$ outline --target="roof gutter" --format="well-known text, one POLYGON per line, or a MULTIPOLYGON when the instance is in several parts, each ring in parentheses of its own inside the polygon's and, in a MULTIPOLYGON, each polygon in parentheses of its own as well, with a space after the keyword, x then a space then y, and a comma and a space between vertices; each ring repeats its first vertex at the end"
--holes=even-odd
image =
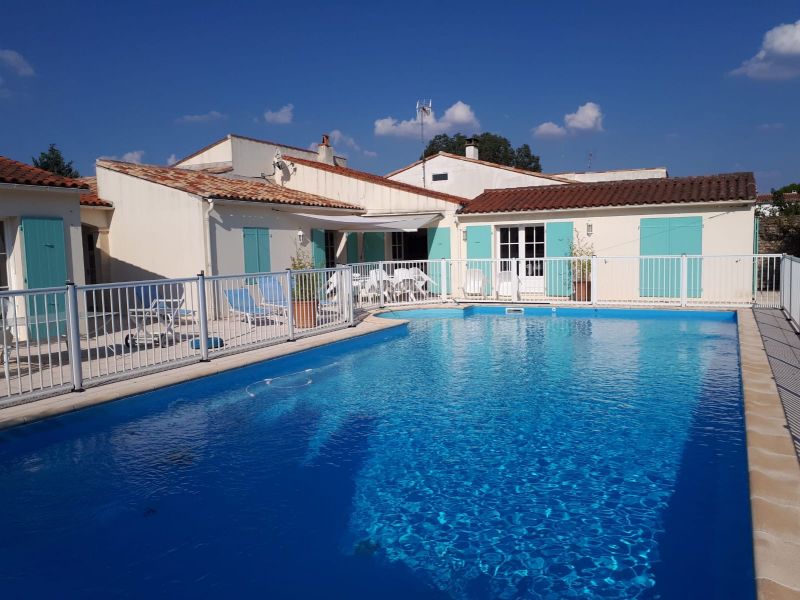
POLYGON ((579 207, 559 208, 516 210, 494 211, 465 213, 461 211, 457 214, 462 218, 478 217, 488 215, 505 215, 537 213, 579 211, 614 210, 639 208, 668 207, 730 207, 754 205, 756 202, 754 198, 747 200, 717 201, 695 202, 685 202, 659 203, 628 205, 614 205, 594 207, 579 207))
POLYGON ((333 211, 339 213, 349 214, 356 213, 362 213, 366 210, 355 206, 351 209, 345 208, 310 205, 260 201, 254 200, 237 200, 211 197, 205 199, 222 205, 236 205, 252 207, 255 206, 283 212, 293 212, 299 210, 305 212, 326 211, 333 211))
POLYGON ((18 189, 22 191, 43 191, 59 193, 74 193, 83 194, 89 191, 88 187, 83 188, 75 187, 51 186, 8 183, 2 182, 0 185, 0 189, 18 189))

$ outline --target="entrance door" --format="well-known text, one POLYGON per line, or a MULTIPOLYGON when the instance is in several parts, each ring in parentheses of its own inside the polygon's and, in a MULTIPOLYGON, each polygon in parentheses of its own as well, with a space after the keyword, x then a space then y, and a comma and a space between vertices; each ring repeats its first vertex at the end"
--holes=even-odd
POLYGON ((523 294, 544 294, 544 288, 545 225, 523 225, 525 226, 500 227, 498 238, 498 255, 500 259, 500 271, 512 271, 514 263, 512 259, 517 259, 517 274, 520 279, 519 291, 523 294))
MULTIPOLYGON (((64 286, 67 279, 66 251, 63 219, 55 217, 22 217, 20 228, 22 232, 24 255, 25 287, 29 289, 64 286)), ((38 295, 26 303, 29 322, 29 333, 33 339, 44 339, 64 334, 66 330, 66 308, 64 291, 50 294, 38 295)))

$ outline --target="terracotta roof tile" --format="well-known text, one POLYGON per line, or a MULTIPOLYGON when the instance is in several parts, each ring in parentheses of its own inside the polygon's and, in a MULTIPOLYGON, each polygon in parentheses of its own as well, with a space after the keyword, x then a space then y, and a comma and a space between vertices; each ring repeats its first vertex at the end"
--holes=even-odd
POLYGON ((99 198, 97 188, 97 182, 96 177, 82 177, 77 180, 84 183, 89 186, 89 192, 80 195, 80 203, 82 206, 105 207, 113 207, 112 203, 99 198))
POLYGON ((207 198, 211 198, 318 207, 350 209, 360 211, 360 207, 343 202, 329 199, 279 186, 272 183, 219 176, 195 170, 128 163, 108 160, 97 160, 97 166, 207 198))
POLYGON ((353 169, 347 167, 335 166, 313 160, 286 155, 285 159, 306 166, 372 183, 442 200, 453 203, 463 205, 469 203, 468 199, 388 179, 381 176, 353 169))
POLYGON ((462 214, 532 211, 622 206, 662 204, 714 202, 739 200, 754 201, 757 195, 753 173, 743 172, 707 176, 630 180, 596 183, 575 183, 571 185, 560 185, 488 190, 474 199, 462 210, 462 214))
MULTIPOLYGON (((772 204, 774 200, 773 194, 759 194, 757 197, 757 204, 772 204)), ((783 198, 785 202, 800 202, 800 193, 796 192, 783 193, 783 198)))
POLYGON ((50 172, 24 163, 0 156, 0 183, 40 186, 71 188, 86 188, 87 185, 78 180, 57 175, 50 172))

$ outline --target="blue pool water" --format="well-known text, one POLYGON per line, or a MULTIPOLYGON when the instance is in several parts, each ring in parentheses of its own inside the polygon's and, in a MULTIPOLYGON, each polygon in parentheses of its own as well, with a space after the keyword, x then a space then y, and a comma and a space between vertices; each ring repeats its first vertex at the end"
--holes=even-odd
POLYGON ((412 319, 407 326, 0 432, 0 588, 3 598, 216 597, 312 598, 754 598, 750 521, 736 327, 732 314, 532 309, 524 315, 506 315, 499 309, 395 314, 412 319))

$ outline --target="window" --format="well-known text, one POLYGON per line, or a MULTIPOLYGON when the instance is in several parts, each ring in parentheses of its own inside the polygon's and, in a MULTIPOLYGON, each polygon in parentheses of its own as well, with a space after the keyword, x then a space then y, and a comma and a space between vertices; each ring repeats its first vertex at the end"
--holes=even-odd
POLYGON ((331 268, 336 266, 336 243, 335 241, 336 231, 332 230, 325 230, 325 268, 331 268))
POLYGON ((8 257, 5 239, 5 233, 4 222, 0 220, 0 291, 7 291, 9 288, 8 271, 7 267, 8 257))
POLYGON ((391 255, 393 260, 404 260, 404 239, 403 232, 391 232, 391 255))
POLYGON ((447 181, 448 179, 448 173, 433 173, 432 176, 432 181, 447 181))
POLYGON ((84 260, 85 284, 97 284, 97 278, 96 250, 97 238, 97 232, 83 230, 84 242, 84 260))
POLYGON ((518 227, 499 227, 499 247, 500 269, 504 271, 511 270, 513 264, 510 259, 519 259, 519 273, 526 276, 543 276, 544 267, 542 259, 545 255, 545 230, 543 224, 518 227))

